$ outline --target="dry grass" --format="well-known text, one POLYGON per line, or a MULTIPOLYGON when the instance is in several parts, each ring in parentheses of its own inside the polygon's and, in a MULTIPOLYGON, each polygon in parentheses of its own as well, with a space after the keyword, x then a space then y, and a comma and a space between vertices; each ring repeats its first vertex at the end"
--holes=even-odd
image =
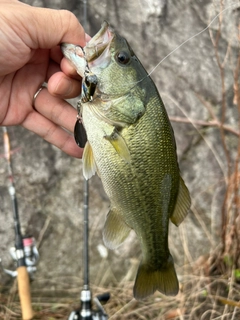
MULTIPOLYGON (((127 319, 131 320, 138 319, 147 319, 166 320, 170 319, 181 320, 236 320, 240 318, 240 281, 238 284, 233 270, 231 277, 224 275, 212 277, 204 276, 204 269, 199 269, 193 274, 182 276, 181 287, 180 293, 175 297, 167 297, 157 293, 153 296, 143 301, 138 301, 132 298, 132 290, 133 282, 127 282, 123 281, 116 286, 111 286, 104 288, 92 286, 92 292, 96 295, 109 291, 111 294, 111 298, 104 307, 110 319, 114 320, 127 319)), ((70 285, 67 289, 66 282, 62 282, 63 289, 52 292, 48 290, 44 291, 33 291, 32 303, 35 314, 34 319, 65 319, 69 316, 70 312, 79 306, 78 298, 81 288, 81 281, 78 280, 79 289, 70 285)), ((21 319, 21 313, 19 301, 17 294, 17 288, 13 286, 9 296, 1 294, 0 299, 0 318, 10 320, 21 319)), ((69 283, 74 281, 76 285, 76 279, 69 279, 69 283)), ((61 279, 55 279, 58 283, 61 279)))

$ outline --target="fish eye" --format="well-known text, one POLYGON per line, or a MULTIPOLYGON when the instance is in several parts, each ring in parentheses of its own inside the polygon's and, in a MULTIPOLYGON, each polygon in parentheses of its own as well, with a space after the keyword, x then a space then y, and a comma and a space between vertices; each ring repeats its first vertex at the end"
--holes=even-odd
POLYGON ((123 51, 121 51, 117 53, 115 57, 116 61, 121 64, 124 65, 126 65, 130 60, 130 56, 127 52, 123 51))

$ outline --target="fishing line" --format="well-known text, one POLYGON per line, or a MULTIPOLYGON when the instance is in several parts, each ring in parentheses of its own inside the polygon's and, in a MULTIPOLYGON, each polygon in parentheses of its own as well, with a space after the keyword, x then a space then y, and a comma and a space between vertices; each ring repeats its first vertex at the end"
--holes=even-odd
POLYGON ((206 30, 210 28, 210 27, 217 18, 223 13, 232 7, 238 7, 239 4, 240 6, 240 1, 237 2, 239 3, 235 3, 227 7, 218 13, 205 28, 200 31, 194 35, 190 37, 178 46, 173 50, 158 63, 152 70, 148 75, 149 76, 154 72, 157 67, 171 55, 179 49, 184 45, 196 37, 200 35, 206 31, 206 30))
MULTIPOLYGON (((187 43, 191 41, 193 39, 197 37, 203 33, 210 28, 210 27, 215 21, 218 17, 226 11, 232 8, 238 8, 240 4, 240 0, 237 1, 239 2, 236 2, 228 6, 219 12, 210 22, 206 27, 190 37, 184 41, 174 49, 161 60, 160 61, 147 75, 138 81, 126 84, 123 87, 126 85, 127 87, 131 86, 131 88, 126 92, 120 94, 128 94, 130 91, 132 89, 139 83, 145 80, 149 77, 151 76, 151 75, 159 66, 161 64, 170 56, 187 43)), ((113 98, 114 96, 112 93, 111 97, 113 98)), ((116 96, 117 97, 119 96, 119 92, 116 96)), ((104 92, 101 93, 104 94, 104 92)))
POLYGON ((136 85, 144 80, 152 74, 159 66, 162 63, 170 56, 174 53, 184 45, 193 39, 197 37, 203 33, 210 28, 210 27, 215 21, 218 17, 226 11, 232 8, 238 8, 239 4, 240 6, 240 1, 237 2, 232 4, 227 7, 218 13, 210 22, 206 27, 192 36, 187 39, 179 45, 162 59, 148 74, 148 75, 137 82, 136 82, 132 84, 136 85))

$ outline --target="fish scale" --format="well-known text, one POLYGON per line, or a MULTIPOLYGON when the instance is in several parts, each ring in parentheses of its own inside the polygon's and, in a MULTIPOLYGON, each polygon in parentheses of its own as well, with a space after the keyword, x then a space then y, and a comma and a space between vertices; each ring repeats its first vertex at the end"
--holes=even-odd
MULTIPOLYGON (((133 289, 135 298, 140 299, 145 298, 158 290, 167 295, 177 295, 179 286, 172 257, 168 247, 168 231, 169 219, 177 226, 183 221, 188 212, 190 205, 190 198, 188 190, 180 174, 177 160, 176 147, 173 131, 166 110, 155 85, 125 39, 118 34, 105 22, 100 30, 89 42, 84 48, 85 58, 82 52, 78 55, 74 45, 66 44, 62 46, 63 53, 73 64, 79 74, 84 78, 89 71, 97 79, 96 86, 89 88, 93 94, 90 98, 81 100, 81 116, 87 135, 87 141, 83 155, 83 174, 87 180, 97 171, 102 181, 104 189, 110 200, 110 210, 107 216, 103 232, 104 244, 111 249, 117 248, 127 237, 131 229, 135 231, 140 242, 142 251, 142 260, 140 264, 133 289)), ((83 84, 86 91, 88 83, 83 80, 83 84)))

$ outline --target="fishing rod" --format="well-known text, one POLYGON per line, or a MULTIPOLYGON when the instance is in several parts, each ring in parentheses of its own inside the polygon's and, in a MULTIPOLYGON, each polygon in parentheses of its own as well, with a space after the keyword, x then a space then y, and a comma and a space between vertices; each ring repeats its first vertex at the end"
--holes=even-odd
POLYGON ((3 271, 13 277, 17 277, 19 295, 22 313, 22 319, 27 320, 32 319, 34 314, 31 303, 30 282, 30 278, 32 278, 33 274, 36 270, 36 263, 39 257, 38 251, 35 245, 35 239, 31 236, 22 236, 19 216, 18 205, 14 180, 11 158, 11 154, 10 139, 6 127, 2 127, 3 131, 4 151, 4 155, 7 161, 9 184, 8 190, 12 201, 13 216, 14 220, 15 242, 15 247, 10 248, 10 254, 15 261, 17 266, 17 269, 13 271, 12 270, 4 269, 1 263, 1 258, 0 260, 0 264, 3 271))
MULTIPOLYGON (((72 311, 68 319, 69 320, 108 320, 108 315, 106 314, 101 302, 107 302, 110 297, 110 293, 105 293, 101 295, 96 296, 93 300, 98 308, 95 311, 92 307, 92 296, 89 284, 89 236, 88 238, 89 230, 89 185, 88 180, 84 179, 83 186, 83 288, 80 295, 80 308, 75 311, 72 311)), ((79 147, 83 148, 87 139, 85 130, 81 121, 77 118, 76 124, 74 130, 74 134, 76 142, 79 147)), ((83 0, 83 27, 86 28, 87 20, 87 0, 83 0)), ((87 99, 88 93, 86 97, 83 89, 82 94, 79 104, 78 102, 78 110, 80 114, 80 106, 82 101, 87 99)), ((95 86, 94 77, 93 84, 90 83, 90 89, 86 87, 87 92, 91 91, 91 88, 95 86)))
POLYGON ((89 185, 87 180, 84 180, 83 187, 84 187, 83 194, 83 238, 83 288, 80 294, 80 308, 74 311, 72 311, 68 319, 69 320, 107 320, 108 318, 107 314, 106 314, 101 302, 107 302, 110 297, 109 293, 105 293, 101 295, 96 296, 93 300, 97 308, 94 310, 92 306, 92 296, 89 284, 89 240, 88 233, 89 235, 89 230, 88 226, 89 222, 88 215, 89 217, 89 185))

